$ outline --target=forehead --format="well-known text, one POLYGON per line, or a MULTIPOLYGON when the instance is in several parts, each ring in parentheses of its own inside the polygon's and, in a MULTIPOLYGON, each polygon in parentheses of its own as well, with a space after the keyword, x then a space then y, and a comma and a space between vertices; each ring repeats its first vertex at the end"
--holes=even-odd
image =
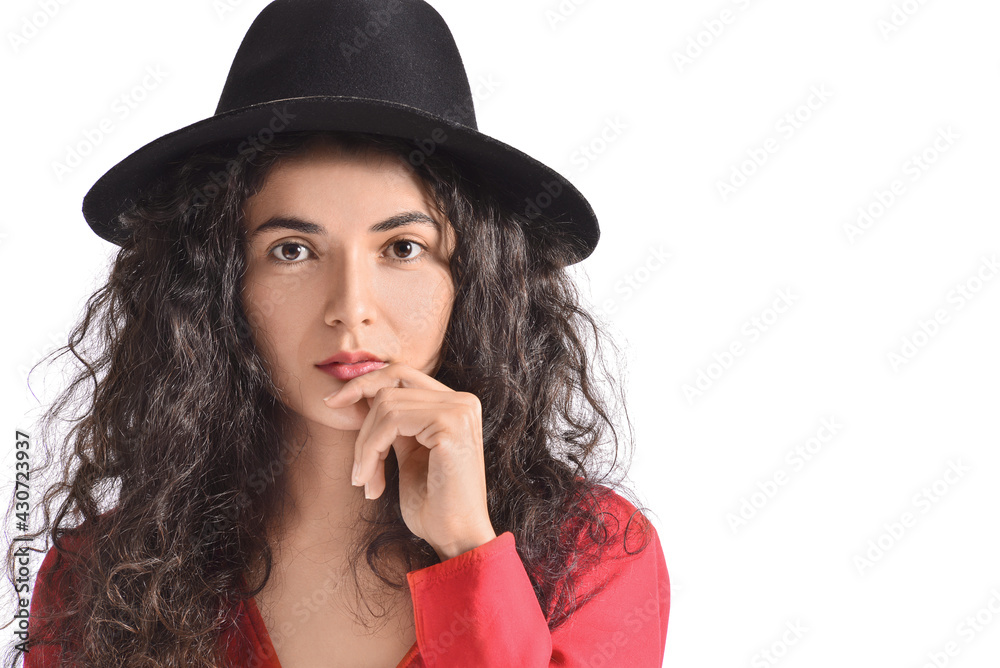
POLYGON ((307 146, 302 152, 278 158, 268 170, 261 186, 260 192, 267 190, 304 190, 315 189, 318 184, 328 189, 341 185, 353 185, 363 181, 369 185, 381 185, 396 190, 424 193, 426 187, 419 175, 399 156, 368 148, 347 151, 336 145, 321 143, 307 146))
POLYGON ((436 208, 434 200, 425 182, 402 158, 396 155, 364 148, 357 151, 345 151, 341 147, 324 142, 308 145, 303 152, 279 158, 268 170, 258 190, 245 201, 243 208, 249 219, 263 209, 276 206, 286 207, 333 206, 349 208, 353 205, 371 205, 379 200, 391 199, 422 203, 429 207, 436 208))
MULTIPOLYGON (((416 171, 400 156, 366 148, 356 151, 346 151, 336 145, 324 142, 310 145, 303 152, 279 158, 268 171, 258 191, 245 201, 243 207, 243 226, 251 234, 268 221, 278 217, 294 218, 360 228, 395 217, 399 218, 403 212, 424 212, 439 225, 438 230, 452 239, 451 226, 446 216, 440 210, 428 186, 416 171)), ((392 229, 392 225, 373 225, 370 232, 382 232, 392 229)), ((326 231, 315 229, 320 235, 326 231)))

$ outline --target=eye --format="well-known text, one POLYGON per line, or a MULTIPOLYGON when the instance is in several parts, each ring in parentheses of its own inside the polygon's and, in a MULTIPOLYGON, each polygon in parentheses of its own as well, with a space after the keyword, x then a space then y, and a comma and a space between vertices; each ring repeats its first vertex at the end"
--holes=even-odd
POLYGON ((301 256, 304 249, 307 254, 311 252, 307 247, 302 244, 295 242, 285 242, 276 246, 269 251, 268 256, 274 264, 297 264, 301 263, 301 256), (282 249, 287 249, 290 247, 297 250, 289 252, 282 249), (280 251, 276 257, 275 251, 280 251))
POLYGON ((414 257, 404 258, 389 258, 398 263, 407 263, 419 261, 423 255, 423 251, 427 251, 427 247, 411 239, 400 239, 390 243, 388 248, 397 248, 402 250, 403 254, 408 254, 413 252, 414 247, 419 248, 421 252, 414 257))
MULTIPOLYGON (((312 252, 306 245, 296 242, 284 242, 273 247, 268 253, 268 257, 274 264, 285 265, 301 264, 312 257, 312 252)), ((399 255, 412 255, 416 249, 420 251, 415 257, 390 257, 389 259, 396 263, 403 264, 420 261, 423 256, 423 252, 427 250, 426 246, 412 239, 400 239, 390 243, 388 248, 395 249, 395 253, 399 255)))

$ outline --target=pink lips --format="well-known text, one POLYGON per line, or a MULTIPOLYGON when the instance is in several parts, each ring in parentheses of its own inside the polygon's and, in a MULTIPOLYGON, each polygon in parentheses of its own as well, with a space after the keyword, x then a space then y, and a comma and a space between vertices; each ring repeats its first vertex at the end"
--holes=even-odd
POLYGON ((388 364, 384 362, 374 361, 365 361, 352 364, 342 363, 334 363, 318 366, 321 370, 341 380, 347 381, 361 375, 383 367, 388 364))

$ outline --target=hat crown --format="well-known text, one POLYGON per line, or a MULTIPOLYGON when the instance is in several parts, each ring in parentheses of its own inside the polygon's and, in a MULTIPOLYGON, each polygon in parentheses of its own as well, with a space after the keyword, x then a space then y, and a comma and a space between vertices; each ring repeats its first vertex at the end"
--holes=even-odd
MULTIPOLYGON (((109 169, 89 190, 83 200, 83 216, 98 236, 121 246, 131 237, 133 229, 120 217, 147 191, 193 153, 222 142, 226 151, 254 154, 280 133, 333 131, 377 134, 411 140, 414 149, 406 157, 415 166, 440 149, 473 181, 483 184, 505 208, 533 222, 543 214, 570 264, 586 258, 598 243, 600 231, 593 208, 569 180, 536 159, 478 130, 469 82, 455 40, 443 19, 425 0, 274 0, 256 16, 234 57, 215 114, 149 142, 109 169)), ((199 189, 192 193, 193 203, 208 197, 199 189)))
POLYGON ((216 110, 216 115, 235 109, 290 98, 315 97, 356 97, 405 105, 473 129, 478 129, 468 78, 452 33, 437 11, 421 0, 276 0, 265 7, 251 25, 234 59, 216 110))

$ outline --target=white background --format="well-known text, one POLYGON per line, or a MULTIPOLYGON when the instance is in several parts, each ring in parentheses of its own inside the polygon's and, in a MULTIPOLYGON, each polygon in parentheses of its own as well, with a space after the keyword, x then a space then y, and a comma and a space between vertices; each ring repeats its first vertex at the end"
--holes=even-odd
MULTIPOLYGON (((471 81, 494 79, 496 90, 477 100, 479 129, 536 157, 570 178, 592 202, 603 230, 598 248, 574 271, 627 353, 627 386, 637 448, 629 476, 659 533, 674 587, 664 666, 923 666, 937 652, 939 665, 995 667, 1000 656, 1000 458, 998 446, 1000 282, 985 261, 1000 259, 997 190, 1000 47, 996 34, 1000 5, 986 0, 804 2, 800 0, 650 2, 597 0, 475 2, 432 0, 456 36, 471 81), (749 176, 724 199, 718 188, 742 170, 749 176), (881 214, 851 236, 861 206, 881 214), (789 456, 815 437, 813 453, 801 467, 789 456), (780 290, 792 296, 790 307, 772 311, 780 290), (878 194, 887 202, 895 179, 901 192, 879 213, 878 194), (893 539, 887 526, 912 518, 893 539), (700 395, 684 394, 703 372, 700 395), (732 344, 742 344, 742 354, 724 359, 732 344), (799 113, 793 134, 784 116, 799 113), (926 169, 913 168, 926 151, 926 169)), ((15 428, 29 430, 50 390, 25 384, 25 370, 64 339, 89 295, 103 278, 113 247, 92 233, 79 212, 84 193, 102 173, 135 149, 164 134, 212 115, 234 53, 264 0, 242 0, 221 15, 214 0, 65 2, 25 44, 10 42, 42 9, 39 1, 3 1, 3 179, 0 245, 5 318, 2 396, 3 451, 11 451, 15 428), (73 171, 58 178, 53 167, 107 117, 114 128, 73 171), (142 84, 148 66, 166 74, 123 119, 114 101, 142 84)), ((2 473, 8 492, 14 464, 9 455, 2 473)))

